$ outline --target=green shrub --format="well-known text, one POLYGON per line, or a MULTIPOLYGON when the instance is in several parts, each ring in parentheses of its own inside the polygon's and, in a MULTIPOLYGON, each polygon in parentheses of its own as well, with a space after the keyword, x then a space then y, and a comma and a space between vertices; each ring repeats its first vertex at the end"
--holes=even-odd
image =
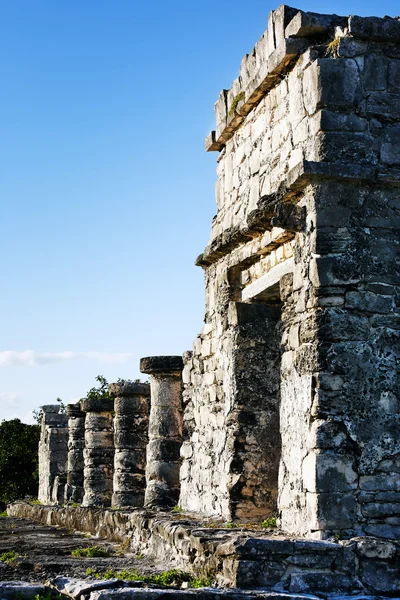
POLYGON ((262 520, 261 527, 264 528, 272 528, 277 527, 277 522, 276 517, 272 517, 268 518, 263 521, 262 520))
POLYGON ((187 582, 191 588, 199 588, 211 585, 211 578, 199 578, 185 572, 176 569, 167 571, 154 575, 142 575, 138 573, 136 569, 126 569, 117 571, 110 568, 103 572, 97 572, 95 569, 89 568, 86 571, 86 575, 95 577, 97 579, 105 580, 114 578, 126 581, 140 581, 168 587, 181 587, 182 583, 187 582))
POLYGON ((1 556, 0 554, 0 562, 3 562, 8 564, 13 562, 14 561, 19 557, 18 553, 13 550, 12 550, 4 552, 1 556))
POLYGON ((94 546, 83 548, 79 548, 72 550, 71 555, 75 557, 84 557, 88 558, 101 557, 107 557, 110 555, 108 551, 101 548, 94 546))

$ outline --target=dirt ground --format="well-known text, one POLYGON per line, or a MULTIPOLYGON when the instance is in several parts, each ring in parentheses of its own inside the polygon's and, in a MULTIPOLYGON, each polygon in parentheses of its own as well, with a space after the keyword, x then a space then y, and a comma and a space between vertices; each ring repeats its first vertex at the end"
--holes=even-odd
POLYGON ((139 557, 123 549, 120 545, 61 528, 44 526, 27 520, 7 517, 0 517, 0 556, 6 552, 13 551, 18 554, 18 558, 10 563, 0 562, 0 581, 22 581, 43 582, 57 576, 85 578, 87 569, 91 568, 102 571, 111 568, 115 570, 135 568, 141 574, 155 574, 166 569, 166 565, 157 564, 152 559, 139 557), (112 556, 101 558, 89 558, 73 557, 71 553, 73 549, 96 546, 108 551, 112 556))

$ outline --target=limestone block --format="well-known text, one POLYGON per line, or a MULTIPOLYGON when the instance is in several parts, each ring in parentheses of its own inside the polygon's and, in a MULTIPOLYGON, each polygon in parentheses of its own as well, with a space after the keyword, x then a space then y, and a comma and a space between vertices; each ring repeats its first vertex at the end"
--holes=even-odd
POLYGON ((400 94, 400 60, 390 60, 388 67, 388 91, 391 93, 400 94))
POLYGON ((306 456, 303 462, 303 485, 308 492, 319 493, 325 493, 346 492, 356 488, 357 486, 358 475, 355 469, 355 463, 354 458, 350 455, 329 453, 325 452, 321 453, 313 452, 306 456))

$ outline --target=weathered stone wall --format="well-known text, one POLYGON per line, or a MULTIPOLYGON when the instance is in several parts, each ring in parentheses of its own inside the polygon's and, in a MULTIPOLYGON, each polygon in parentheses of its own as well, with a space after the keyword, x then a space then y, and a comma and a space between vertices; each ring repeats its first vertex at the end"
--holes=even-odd
POLYGON ((400 586, 400 542, 367 537, 333 542, 280 536, 271 536, 264 532, 244 529, 227 529, 210 527, 210 523, 185 515, 171 517, 170 513, 134 510, 106 510, 90 508, 32 506, 21 502, 8 506, 8 512, 10 516, 35 520, 45 524, 66 527, 75 531, 88 532, 97 537, 128 543, 132 552, 144 554, 200 576, 209 576, 221 585, 243 588, 262 588, 264 596, 271 597, 271 588, 279 598, 286 598, 288 592, 298 598, 350 598, 397 597, 400 586))
POLYGON ((68 419, 67 415, 60 413, 60 405, 47 405, 42 407, 43 412, 38 454, 39 464, 39 482, 38 499, 45 504, 62 503, 64 498, 64 488, 66 479, 67 465, 68 419))
POLYGON ((185 354, 184 383, 184 443, 182 447, 181 503, 184 508, 237 518, 266 516, 277 509, 285 530, 322 537, 338 531, 345 535, 364 532, 394 537, 400 534, 399 406, 397 373, 399 353, 399 280, 400 86, 400 22, 394 19, 345 18, 306 14, 284 6, 270 15, 268 31, 242 62, 240 76, 229 91, 223 90, 216 104, 217 130, 207 138, 207 149, 218 150, 217 214, 213 221, 210 243, 197 262, 205 269, 206 297, 205 325, 191 352, 185 354), (278 452, 280 456, 278 508, 274 502, 278 485, 275 466, 278 452), (273 328, 268 311, 281 311, 273 328), (265 475, 266 464, 271 464, 271 477, 265 475), (280 403, 279 433, 276 413, 280 403), (239 321, 246 303, 244 323, 239 321), (260 318, 261 304, 267 313, 260 318))

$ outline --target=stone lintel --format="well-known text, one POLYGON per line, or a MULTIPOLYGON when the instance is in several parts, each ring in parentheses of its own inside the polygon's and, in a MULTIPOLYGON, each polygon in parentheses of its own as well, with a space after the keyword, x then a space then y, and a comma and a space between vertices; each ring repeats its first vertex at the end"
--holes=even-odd
POLYGON ((82 399, 80 403, 82 412, 110 412, 114 410, 113 400, 109 398, 104 397, 102 398, 82 399))
POLYGON ((145 357, 140 360, 140 372, 153 375, 161 374, 180 375, 183 369, 183 360, 181 356, 154 356, 152 357, 145 357))
POLYGON ((274 193, 260 198, 259 206, 248 215, 247 223, 230 228, 215 238, 198 257, 195 262, 196 266, 206 267, 214 263, 240 245, 252 239, 262 232, 284 224, 286 229, 293 232, 301 230, 301 224, 306 215, 301 211, 298 213, 291 211, 289 216, 287 207, 282 208, 282 204, 292 204, 297 202, 302 191, 308 184, 321 182, 325 180, 339 180, 357 183, 365 182, 374 183, 380 186, 400 186, 400 170, 395 167, 383 169, 372 165, 366 165, 309 161, 303 160, 290 170, 285 180, 274 193))
POLYGON ((80 403, 76 403, 78 404, 68 404, 66 407, 66 413, 68 417, 83 417, 86 415, 85 414, 81 409, 80 403))
POLYGON ((122 380, 121 382, 109 384, 108 389, 109 394, 112 398, 121 397, 142 396, 146 396, 146 397, 150 395, 150 385, 146 383, 133 382, 128 380, 122 380))
POLYGON ((280 281, 281 277, 293 271, 294 267, 294 258, 292 257, 278 264, 265 274, 244 288, 242 291, 241 297, 242 301, 246 301, 255 297, 280 281))

